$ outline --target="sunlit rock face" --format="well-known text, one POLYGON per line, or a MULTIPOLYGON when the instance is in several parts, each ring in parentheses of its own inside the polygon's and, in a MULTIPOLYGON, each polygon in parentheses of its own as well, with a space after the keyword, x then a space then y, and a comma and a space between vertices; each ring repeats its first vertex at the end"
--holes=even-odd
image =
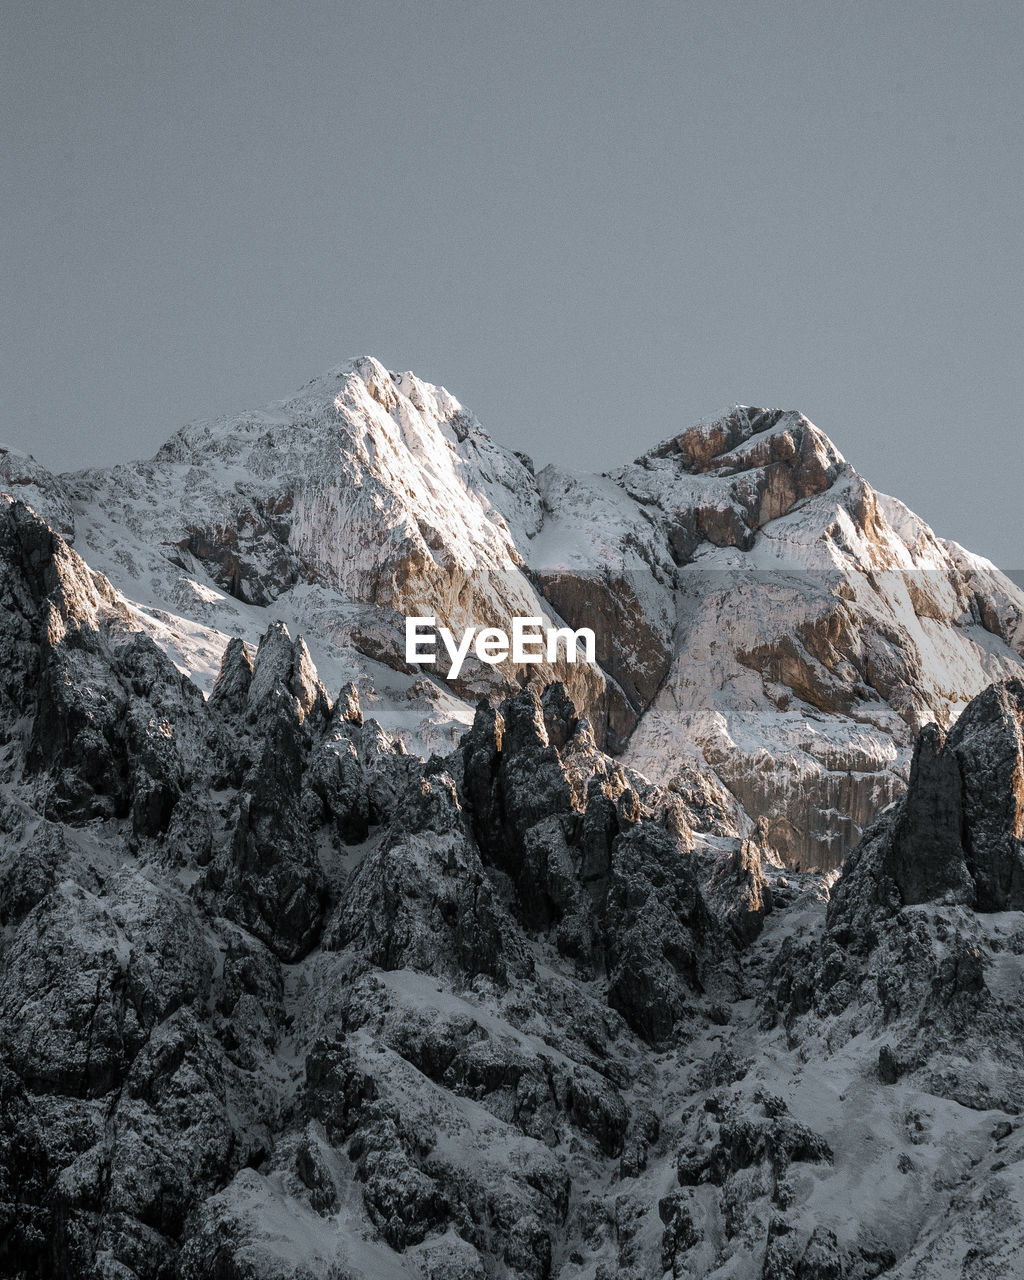
POLYGON ((640 603, 646 620, 619 631, 644 654, 640 661, 618 648, 604 660, 607 670, 617 661, 635 673, 633 683, 616 677, 640 715, 625 751, 629 761, 666 784, 683 787, 695 771, 711 771, 734 797, 737 830, 755 824, 767 846, 789 867, 836 868, 875 813, 904 790, 914 733, 930 720, 949 727, 968 700, 994 679, 1020 672, 1022 597, 1007 579, 954 544, 942 542, 900 503, 875 493, 820 431, 800 414, 741 407, 685 431, 609 477, 591 480, 541 472, 551 516, 534 552, 563 562, 556 580, 559 600, 585 599, 573 617, 611 615, 601 596, 612 595, 620 611, 640 603), (585 571, 600 561, 606 568, 597 591, 585 571))
POLYGON ((481 694, 506 695, 527 684, 561 680, 592 726, 595 742, 665 784, 684 790, 697 778, 719 796, 712 808, 737 836, 754 833, 786 866, 836 868, 878 808, 898 797, 907 783, 913 734, 931 720, 947 730, 969 699, 991 682, 1021 671, 1024 597, 990 565, 938 537, 899 502, 876 493, 818 428, 797 412, 740 406, 690 427, 605 476, 544 467, 493 441, 449 392, 367 357, 336 367, 280 404, 183 428, 149 461, 53 479, 28 460, 7 458, 8 487, 38 501, 137 609, 136 620, 208 692, 231 634, 254 644, 275 618, 302 632, 318 665, 336 685, 354 680, 370 713, 422 752, 453 745, 481 694), (471 625, 505 627, 516 614, 595 631, 597 663, 484 664, 471 655, 454 680, 443 648, 436 664, 413 667, 404 660, 404 618, 430 615, 456 633, 471 625))

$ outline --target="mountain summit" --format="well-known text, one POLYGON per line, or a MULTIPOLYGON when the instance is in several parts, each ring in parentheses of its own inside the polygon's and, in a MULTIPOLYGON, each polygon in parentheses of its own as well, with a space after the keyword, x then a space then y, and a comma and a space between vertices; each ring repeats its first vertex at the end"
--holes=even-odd
MULTIPOLYGON (((876 810, 896 797, 907 781, 913 735, 930 720, 947 729, 970 699, 992 681, 1019 673, 1024 642, 1024 596, 987 562, 938 537, 903 505, 874 491, 819 429, 797 412, 739 406, 682 431, 616 471, 601 475, 544 467, 496 443, 450 393, 366 357, 335 367, 288 399, 257 410, 183 427, 151 460, 50 479, 45 502, 74 531, 75 547, 122 592, 138 623, 208 692, 231 635, 254 645, 274 618, 303 633, 322 671, 336 685, 352 679, 381 722, 425 750, 456 740, 481 693, 510 691, 524 678, 511 662, 492 669, 470 659, 457 680, 445 681, 442 668, 408 669, 400 640, 405 615, 435 615, 443 626, 507 625, 509 615, 539 616, 596 631, 598 667, 545 666, 535 677, 562 679, 593 725, 597 743, 683 795, 714 797, 715 822, 733 836, 753 832, 787 866, 836 868, 876 810)), ((41 468, 7 467, 9 490, 39 504, 41 468)))

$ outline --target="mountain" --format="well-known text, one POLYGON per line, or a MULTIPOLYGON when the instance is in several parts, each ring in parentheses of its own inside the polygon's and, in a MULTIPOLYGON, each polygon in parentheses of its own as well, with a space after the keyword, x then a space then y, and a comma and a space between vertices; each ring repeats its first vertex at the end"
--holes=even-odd
POLYGON ((183 429, 150 462, 58 477, 10 450, 0 460, 0 1006, 0 1272, 12 1276, 160 1280, 441 1280, 708 1277, 717 1280, 982 1280, 1024 1267, 1024 1002, 1024 708, 1020 595, 1003 577, 870 488, 800 414, 739 408, 688 430, 606 477, 541 470, 494 444, 449 394, 366 360, 336 369, 281 406, 183 429), (404 666, 401 618, 422 609, 454 624, 506 621, 511 608, 596 628, 598 668, 554 664, 533 674, 478 665, 455 681, 404 666))
POLYGON ((333 369, 284 403, 183 428, 150 461, 55 478, 7 454, 7 489, 38 509, 40 498, 86 560, 120 589, 140 624, 207 693, 232 635, 254 645, 274 618, 303 634, 330 687, 352 680, 379 721, 422 752, 454 744, 482 691, 510 692, 522 676, 510 661, 495 669, 471 659, 457 681, 442 679, 445 667, 408 669, 401 635, 405 616, 436 615, 443 626, 504 625, 514 613, 595 628, 599 667, 559 664, 535 672, 539 684, 560 678, 591 721, 598 744, 708 810, 708 833, 752 834, 788 867, 835 869, 875 812, 903 791, 914 733, 931 720, 946 728, 987 683, 1019 674, 1024 650, 1024 595, 989 563, 938 537, 899 502, 874 492, 819 430, 799 413, 739 408, 690 428, 614 472, 600 476, 545 467, 496 444, 448 392, 364 358, 333 369))

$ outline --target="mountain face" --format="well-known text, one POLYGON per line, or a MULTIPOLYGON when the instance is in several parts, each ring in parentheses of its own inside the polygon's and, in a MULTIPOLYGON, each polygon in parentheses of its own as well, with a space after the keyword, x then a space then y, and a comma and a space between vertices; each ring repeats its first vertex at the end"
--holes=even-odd
POLYGON ((252 647, 274 619, 303 634, 330 687, 354 681, 365 704, 412 749, 450 748, 470 721, 477 696, 513 692, 525 676, 509 661, 494 669, 471 659, 455 681, 445 680, 446 665, 410 669, 404 661, 403 618, 429 614, 453 630, 531 615, 596 630, 598 667, 558 663, 530 672, 539 685, 560 679, 591 722, 597 744, 691 800, 709 796, 734 835, 753 834, 789 867, 836 869, 877 810, 905 787, 914 735, 926 722, 947 727, 987 683, 1019 674, 1024 650, 1024 596, 992 566, 936 536, 901 504, 874 492, 822 433, 800 414, 739 408, 686 431, 604 477, 545 467, 495 444, 449 393, 365 358, 334 369, 285 403, 180 430, 151 461, 56 478, 9 453, 0 468, 9 491, 40 510, 123 593, 138 623, 208 693, 228 641, 237 634, 252 647))
POLYGON ((152 461, 58 478, 11 450, 0 454, 0 632, 0 1273, 14 1276, 224 1280, 730 1277, 734 1280, 984 1279, 1024 1269, 1024 1002, 1024 600, 1003 577, 870 488, 801 414, 741 408, 689 429, 609 476, 541 470, 493 443, 448 393, 365 360, 335 369, 280 406, 183 429, 152 461), (403 616, 424 612, 455 628, 533 614, 596 629, 598 665, 468 666, 457 681, 405 666, 403 616))

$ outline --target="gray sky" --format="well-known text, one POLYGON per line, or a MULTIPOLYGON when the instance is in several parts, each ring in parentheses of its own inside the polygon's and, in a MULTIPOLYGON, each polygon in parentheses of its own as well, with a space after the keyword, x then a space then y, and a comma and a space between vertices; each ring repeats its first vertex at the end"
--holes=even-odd
POLYGON ((59 470, 151 453, 183 421, 284 396, 339 359, 366 352, 450 388, 497 438, 544 460, 601 468, 623 461, 702 416, 735 401, 803 409, 874 484, 903 498, 939 530, 1012 569, 1024 565, 1021 526, 1022 84, 1024 8, 1019 1, 836 3, 416 1, 160 4, 147 0, 2 0, 2 344, 0 437, 59 470))

